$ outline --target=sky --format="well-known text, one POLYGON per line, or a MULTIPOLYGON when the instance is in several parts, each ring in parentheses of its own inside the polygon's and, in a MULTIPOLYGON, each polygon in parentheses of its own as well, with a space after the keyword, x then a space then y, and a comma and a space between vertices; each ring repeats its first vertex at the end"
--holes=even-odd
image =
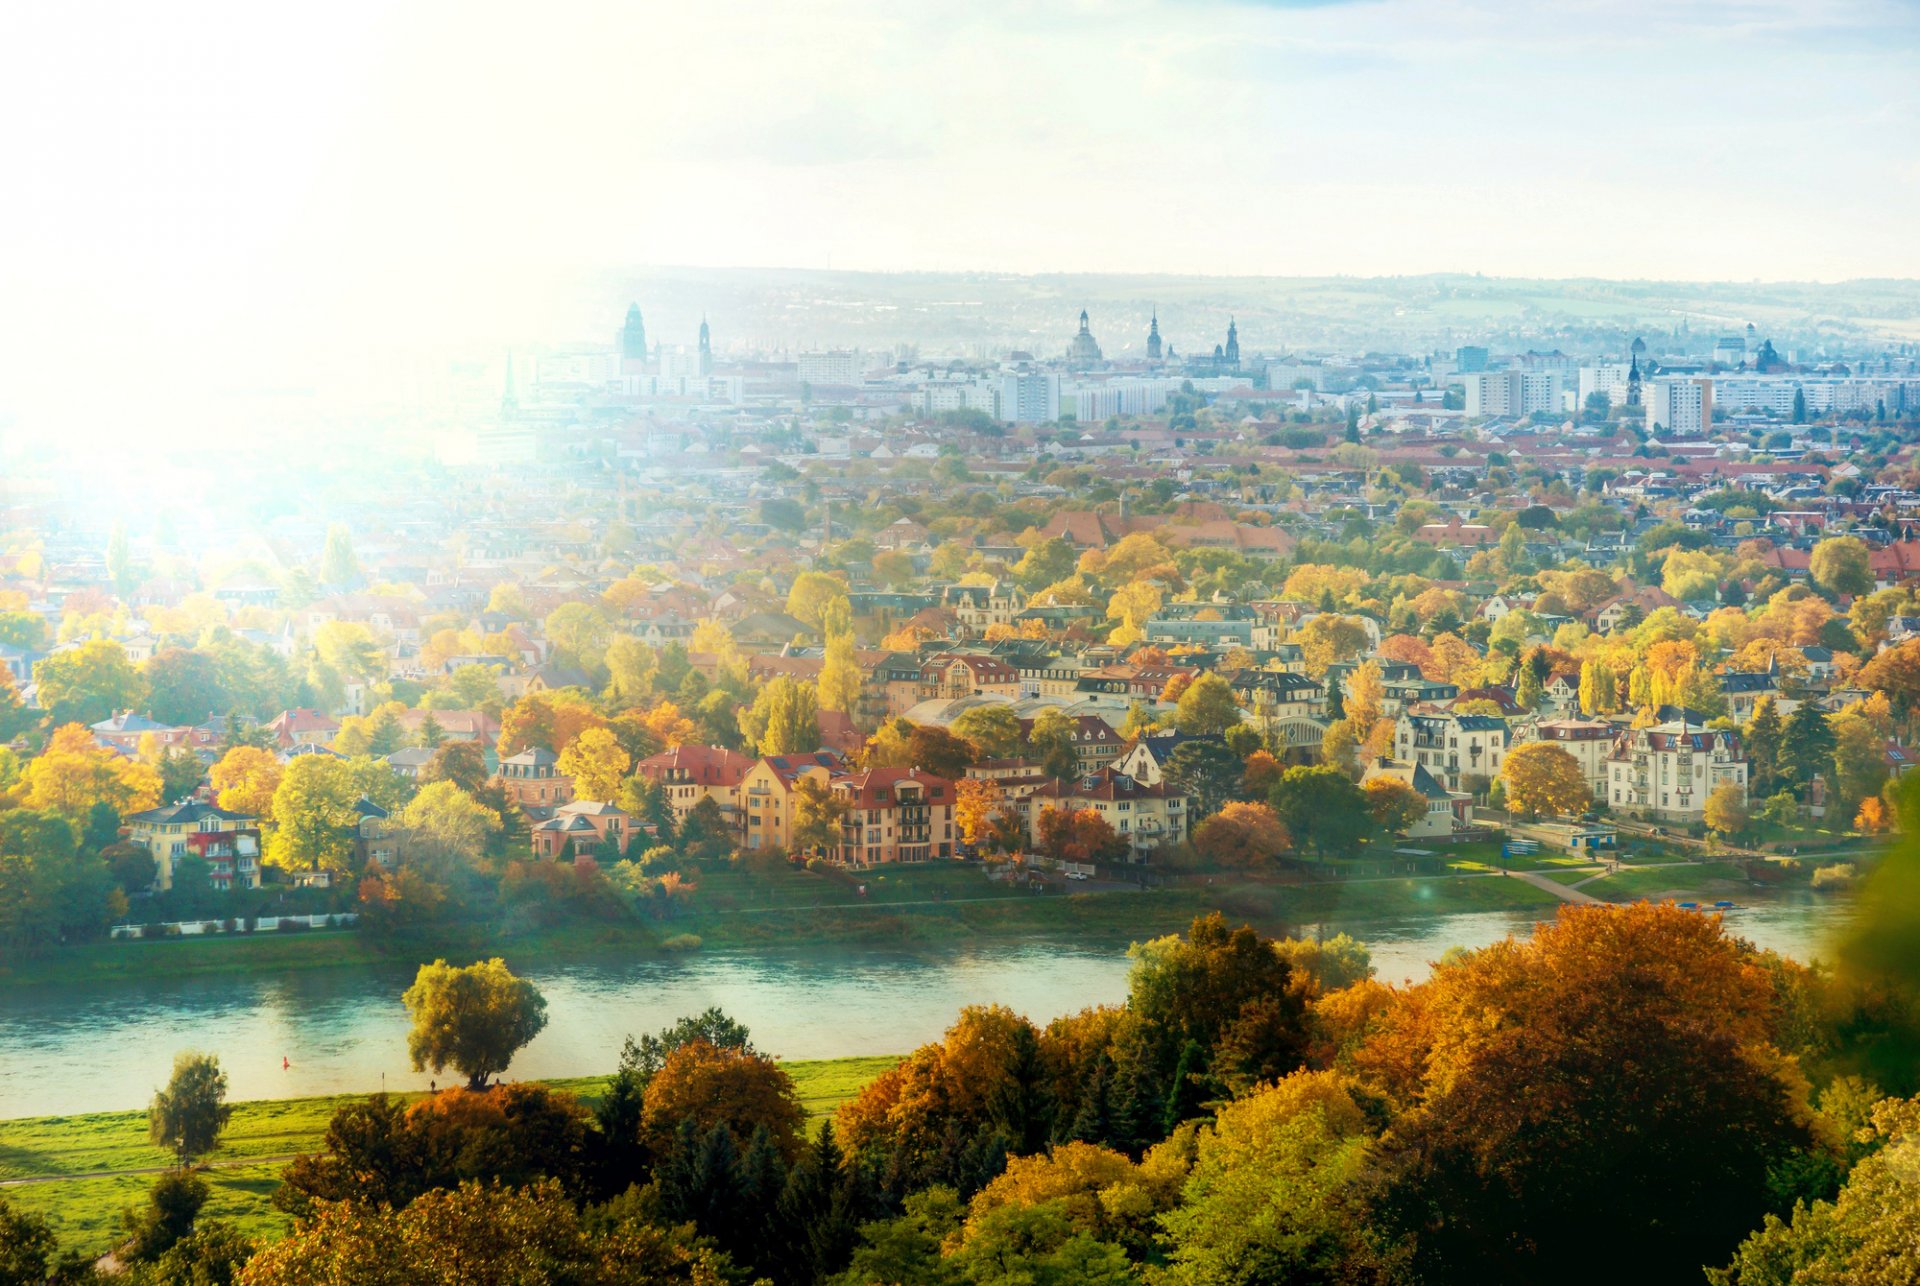
POLYGON ((1515 0, 723 0, 491 3, 65 3, 0 8, 0 406, 97 401, 95 419, 204 382, 207 369, 295 379, 294 353, 494 340, 570 320, 550 287, 558 276, 646 264, 1294 275, 1478 271, 1496 275, 1754 280, 1919 276, 1920 5, 1911 0, 1665 0, 1661 3, 1515 0))

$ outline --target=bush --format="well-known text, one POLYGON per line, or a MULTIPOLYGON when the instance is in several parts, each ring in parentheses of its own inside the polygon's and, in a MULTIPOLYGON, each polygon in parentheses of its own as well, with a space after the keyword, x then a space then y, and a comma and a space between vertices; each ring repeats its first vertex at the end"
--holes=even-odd
POLYGON ((661 943, 661 950, 677 952, 700 950, 703 941, 699 935, 690 933, 684 933, 671 936, 661 943))
POLYGON ((306 922, 283 916, 279 921, 276 932, 288 933, 305 931, 309 927, 306 922))
POLYGON ((1812 887, 1817 890, 1834 889, 1844 889, 1851 886, 1856 876, 1856 868, 1850 863, 1837 863, 1817 868, 1814 872, 1811 882, 1812 887))

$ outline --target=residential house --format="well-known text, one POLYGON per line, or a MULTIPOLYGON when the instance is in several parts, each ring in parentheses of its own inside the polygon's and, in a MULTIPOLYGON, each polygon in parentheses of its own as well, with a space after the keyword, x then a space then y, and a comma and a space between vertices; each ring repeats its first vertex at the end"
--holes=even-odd
POLYGON ((1712 730, 1684 719, 1624 732, 1616 740, 1609 758, 1609 801, 1615 809, 1682 822, 1701 821, 1708 796, 1723 783, 1734 783, 1745 800, 1749 770, 1737 732, 1712 730))
POLYGON ((1143 861, 1153 850, 1182 843, 1188 836, 1189 805, 1186 795, 1165 782, 1148 785, 1110 766, 1072 779, 1056 778, 1031 793, 1024 800, 1030 832, 1037 835, 1040 814, 1048 809, 1092 810, 1129 842, 1131 862, 1143 861))
POLYGON ((840 776, 831 783, 832 792, 850 806, 843 820, 840 844, 831 852, 830 859, 855 868, 899 862, 919 862, 955 856, 956 833, 953 819, 954 783, 917 769, 885 768, 840 776))
POLYGON ((176 862, 189 855, 198 856, 207 862, 209 882, 221 892, 236 887, 256 888, 260 886, 260 835, 256 818, 196 800, 186 800, 126 817, 129 841, 146 848, 157 864, 155 887, 163 892, 172 888, 176 862))
POLYGON ((1494 716, 1451 713, 1427 714, 1404 712, 1398 718, 1395 734, 1395 759, 1424 766, 1450 791, 1478 793, 1499 774, 1512 735, 1506 720, 1494 716))
POLYGON ((559 772, 555 753, 541 747, 530 747, 500 761, 491 783, 502 789, 510 800, 523 809, 535 807, 556 807, 574 798, 572 778, 559 772))

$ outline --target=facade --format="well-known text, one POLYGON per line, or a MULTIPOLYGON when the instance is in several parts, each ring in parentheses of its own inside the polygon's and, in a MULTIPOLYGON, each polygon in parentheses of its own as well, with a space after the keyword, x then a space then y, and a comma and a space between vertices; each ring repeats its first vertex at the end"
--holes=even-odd
POLYGON ((831 859, 847 866, 865 867, 897 862, 919 862, 955 856, 955 829, 953 819, 954 785, 946 779, 914 769, 887 768, 846 775, 832 782, 832 792, 848 804, 839 844, 830 855, 831 859))
POLYGON ((1401 713, 1397 722, 1395 737, 1395 759, 1425 767, 1449 791, 1465 791, 1470 778, 1491 781, 1501 770, 1512 735, 1505 720, 1486 715, 1401 713))
POLYGON ((532 807, 555 807, 574 799, 572 778, 558 772, 557 755, 543 748, 533 747, 502 760, 493 780, 515 804, 524 809, 532 807))
POLYGON ((1714 400, 1714 382, 1709 378, 1663 377, 1654 380, 1644 388, 1647 424, 1655 436, 1704 436, 1711 423, 1714 400))
POLYGON ((1058 419, 1060 412, 1060 379, 1056 372, 1005 372, 999 376, 996 402, 998 419, 1013 423, 1049 423, 1058 419))
POLYGON ((232 812, 199 801, 189 800, 131 815, 126 819, 129 841, 146 848, 157 864, 155 887, 162 892, 173 888, 174 864, 182 858, 194 854, 207 861, 211 886, 224 892, 235 887, 258 888, 260 884, 260 837, 256 818, 232 812))
POLYGON ((801 780, 810 779, 829 788, 834 777, 845 769, 845 761, 832 752, 821 751, 806 755, 763 756, 744 774, 737 797, 743 848, 792 852, 795 846, 793 833, 795 792, 801 780))
POLYGON ((553 809, 551 815, 533 824, 529 830, 535 856, 552 860, 565 860, 595 856, 603 843, 611 843, 621 857, 627 855, 632 840, 633 828, 631 816, 617 805, 607 802, 576 800, 553 809))
POLYGON ((1464 796, 1458 797, 1448 790, 1423 766, 1390 759, 1382 758, 1369 764, 1363 775, 1362 784, 1378 779, 1397 780, 1423 797, 1427 803, 1426 812, 1416 824, 1403 833, 1406 838, 1437 838, 1451 835, 1455 828, 1457 808, 1464 808, 1468 801, 1464 796))
POLYGON ((1608 760, 1609 803, 1617 809, 1685 822, 1702 820, 1707 797, 1723 782, 1735 783, 1745 798, 1749 769, 1737 733, 1709 729, 1685 719, 1623 733, 1616 741, 1608 760))
POLYGON ((1594 798, 1599 801, 1608 799, 1608 764, 1617 730, 1613 725, 1604 721, 1566 718, 1541 721, 1536 727, 1536 738, 1555 745, 1567 752, 1580 764, 1594 798))
POLYGON ((1500 371, 1482 372, 1463 376, 1466 415, 1473 418, 1490 417, 1519 418, 1538 413, 1557 415, 1564 411, 1569 385, 1568 372, 1556 369, 1509 369, 1500 371))
POLYGON ((1165 782, 1148 786, 1125 773, 1110 767, 1070 780, 1055 778, 1032 792, 1024 801, 1030 833, 1036 833, 1040 814, 1049 808, 1073 811, 1092 810, 1130 843, 1130 861, 1142 861, 1154 849, 1183 842, 1188 836, 1188 806, 1186 796, 1165 782))
POLYGON ((660 783, 678 824, 682 824, 702 799, 713 797, 730 829, 738 830, 738 800, 739 788, 747 773, 757 762, 754 757, 718 747, 683 745, 646 758, 634 766, 634 774, 660 783))

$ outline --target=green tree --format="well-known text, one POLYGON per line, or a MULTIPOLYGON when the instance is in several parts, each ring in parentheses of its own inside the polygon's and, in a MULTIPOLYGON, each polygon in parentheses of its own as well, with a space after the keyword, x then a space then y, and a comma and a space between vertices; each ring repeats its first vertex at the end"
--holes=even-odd
POLYGON ((184 1168, 162 1174, 149 1192, 147 1209, 136 1216, 131 1210, 123 1214, 123 1225, 129 1239, 118 1255, 122 1260, 137 1264, 149 1264, 159 1259, 193 1231, 197 1216, 210 1197, 211 1191, 205 1179, 184 1168))
POLYGON ((177 1054, 169 1084, 156 1093, 148 1109, 150 1142, 173 1152, 183 1165, 213 1149, 233 1110, 225 1101, 228 1083, 215 1055, 189 1051, 177 1054))
POLYGON ((1191 799, 1190 823, 1196 824, 1214 815, 1234 794, 1244 770, 1244 760, 1234 754, 1221 740, 1205 737, 1180 742, 1169 756, 1163 770, 1166 781, 1191 799))
POLYGON ((1755 704, 1752 717, 1743 735, 1743 747, 1750 764, 1749 793, 1756 797, 1770 797, 1776 790, 1780 780, 1780 750, 1785 733, 1775 700, 1772 696, 1764 696, 1755 704))
POLYGON ((349 530, 344 524, 336 523, 329 526, 317 570, 318 579, 324 585, 345 587, 357 584, 361 577, 361 572, 349 530))
POLYGON ((437 1073, 450 1065, 467 1078, 469 1090, 484 1091, 490 1078, 508 1068, 515 1053, 530 1041, 546 1026, 546 1002, 536 986, 513 975, 499 957, 464 967, 454 967, 441 960, 420 967, 414 983, 402 996, 413 1022, 408 1038, 408 1052, 415 1071, 430 1068, 437 1073))
POLYGON ((157 652, 146 662, 141 671, 148 690, 147 713, 158 722, 175 725, 192 725, 204 722, 232 710, 232 702, 216 659, 208 653, 180 648, 166 648, 157 652))
POLYGON ((1008 705, 994 704, 969 707, 953 721, 952 732, 971 744, 976 759, 1005 759, 1015 757, 1019 752, 1022 734, 1020 721, 1008 705))
POLYGON ((1053 706, 1040 711, 1034 718, 1029 728, 1027 740, 1027 753, 1041 764, 1047 775, 1061 779, 1071 779, 1078 774, 1080 761, 1076 746, 1077 725, 1073 717, 1053 706))
POLYGON ((1363 790, 1348 776, 1337 768, 1325 766, 1301 766, 1288 769, 1272 789, 1268 801, 1295 844, 1323 856, 1353 855, 1361 843, 1372 834, 1373 826, 1363 790))
POLYGON ((750 708, 740 714, 740 729, 748 743, 761 755, 788 755, 808 752, 819 748, 818 698, 815 686, 778 675, 764 686, 750 708))
POLYGON ((1181 733, 1194 736, 1223 734, 1227 729, 1240 721, 1240 712, 1230 686, 1224 678, 1212 673, 1205 673, 1193 680, 1179 698, 1174 713, 1174 724, 1181 733))
POLYGON ((1834 755, 1837 744, 1837 737, 1826 715, 1815 703, 1808 701, 1798 706, 1786 721, 1778 754, 1780 771, 1787 786, 1804 799, 1815 775, 1824 775, 1831 781, 1834 774, 1834 755))
POLYGON ((57 1245, 52 1229, 45 1219, 32 1213, 16 1210, 4 1196, 0 1196, 0 1286, 39 1286, 48 1280, 49 1265, 57 1245))
POLYGON ((842 826, 852 807, 847 799, 834 793, 815 777, 805 777, 795 784, 792 823, 793 842, 798 850, 804 853, 830 853, 839 847, 842 841, 842 826))

